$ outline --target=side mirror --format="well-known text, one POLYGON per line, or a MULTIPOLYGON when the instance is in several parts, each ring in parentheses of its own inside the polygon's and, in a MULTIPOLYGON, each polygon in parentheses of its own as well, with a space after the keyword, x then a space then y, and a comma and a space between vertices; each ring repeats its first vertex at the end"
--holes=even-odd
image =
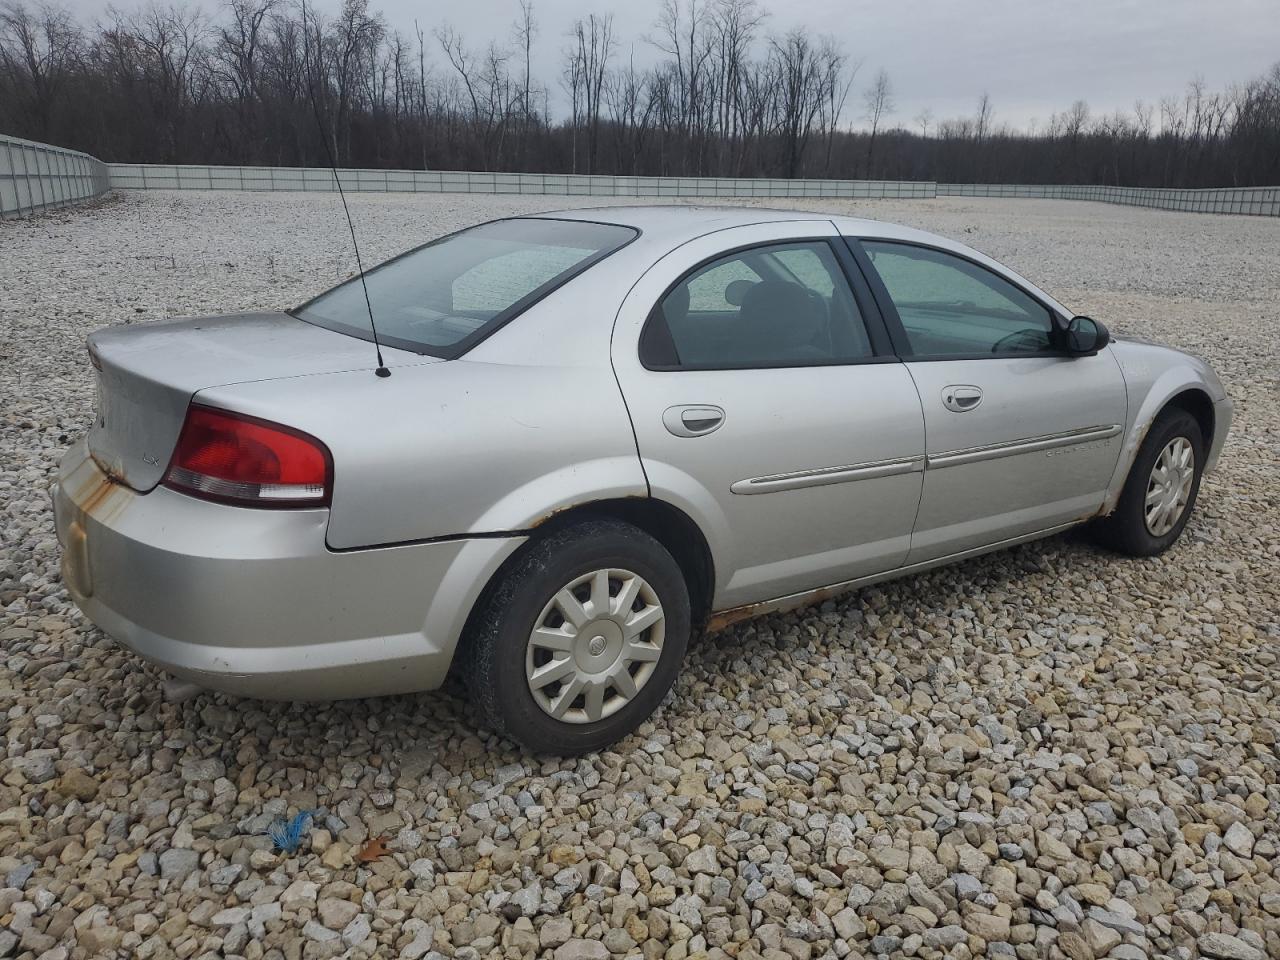
POLYGON ((1068 323, 1064 332, 1064 346, 1067 353, 1074 355, 1091 355, 1096 353, 1110 342, 1110 333, 1103 324, 1089 317, 1083 316, 1075 316, 1068 323))

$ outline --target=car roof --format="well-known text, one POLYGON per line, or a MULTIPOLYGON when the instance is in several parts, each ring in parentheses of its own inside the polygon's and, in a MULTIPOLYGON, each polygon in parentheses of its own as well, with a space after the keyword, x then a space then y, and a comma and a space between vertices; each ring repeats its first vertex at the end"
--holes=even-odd
POLYGON ((672 249, 698 237, 729 228, 767 223, 805 221, 825 221, 833 224, 841 236, 896 240, 924 245, 955 253, 984 265, 1036 294, 1067 317, 1072 313, 1046 292, 1012 270, 983 253, 955 240, 919 229, 877 220, 829 214, 820 210, 788 210, 749 206, 723 206, 700 204, 669 203, 590 207, 533 214, 537 217, 613 224, 638 229, 647 243, 642 245, 651 251, 654 247, 672 249))
POLYGON ((700 204, 672 203, 604 206, 551 211, 533 215, 542 218, 575 220, 613 224, 637 229, 648 238, 677 244, 718 230, 761 223, 816 220, 833 222, 842 235, 893 239, 914 240, 940 246, 958 248, 962 246, 932 233, 887 222, 832 214, 819 210, 793 210, 748 206, 724 206, 700 204))

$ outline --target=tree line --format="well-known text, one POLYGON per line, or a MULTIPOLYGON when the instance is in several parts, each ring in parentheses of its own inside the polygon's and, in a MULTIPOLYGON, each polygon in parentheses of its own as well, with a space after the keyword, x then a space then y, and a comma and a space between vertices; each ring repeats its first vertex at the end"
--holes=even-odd
POLYGON ((212 18, 195 6, 150 4, 85 26, 60 6, 0 2, 0 132, 79 149, 108 161, 296 166, 338 166, 654 175, 925 179, 948 182, 1085 183, 1180 187, 1280 184, 1280 62, 1264 75, 1215 93, 1196 80, 1182 94, 1111 115, 1095 115, 1079 100, 1033 131, 997 123, 991 97, 981 95, 971 116, 938 120, 926 109, 908 122, 897 116, 893 82, 885 70, 864 77, 860 62, 833 38, 802 28, 773 33, 758 0, 660 0, 642 67, 607 15, 590 14, 561 29, 563 52, 552 70, 533 56, 535 38, 544 30, 531 0, 519 0, 505 39, 479 43, 447 25, 413 24, 412 34, 393 29, 366 0, 345 0, 332 16, 301 0, 224 0, 212 18))

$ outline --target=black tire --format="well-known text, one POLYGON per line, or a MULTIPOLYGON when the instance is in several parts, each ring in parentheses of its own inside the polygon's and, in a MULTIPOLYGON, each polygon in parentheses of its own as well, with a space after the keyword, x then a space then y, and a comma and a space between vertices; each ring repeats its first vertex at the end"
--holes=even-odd
POLYGON ((1096 540, 1111 549, 1133 556, 1146 557, 1158 555, 1168 549, 1180 536, 1195 506, 1202 474, 1205 452, 1204 438, 1198 421, 1185 410, 1172 408, 1164 410, 1155 420, 1137 454, 1114 512, 1096 522, 1091 528, 1096 540), (1179 437, 1184 438, 1190 445, 1194 454, 1194 474, 1186 503, 1171 529, 1157 536, 1148 527, 1145 514, 1145 502, 1154 467, 1164 448, 1179 437))
MULTIPOLYGON (((657 708, 677 677, 690 635, 690 602, 681 568, 663 546, 640 529, 608 518, 575 523, 531 543, 482 600, 465 639, 464 674, 471 698, 491 728, 538 754, 569 756, 600 750, 634 731, 657 708), (613 568, 629 571, 643 579, 656 595, 664 617, 661 653, 638 692, 613 713, 597 721, 573 723, 554 718, 538 704, 526 678, 526 655, 535 622, 558 591, 582 575, 613 568)), ((622 696, 610 686, 614 699, 622 696)))

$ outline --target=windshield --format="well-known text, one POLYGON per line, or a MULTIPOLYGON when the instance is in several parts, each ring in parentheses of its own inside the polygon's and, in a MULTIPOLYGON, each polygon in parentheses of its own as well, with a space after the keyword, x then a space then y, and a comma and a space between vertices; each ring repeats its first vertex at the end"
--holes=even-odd
MULTIPOLYGON (((386 345, 446 358, 456 357, 572 277, 632 240, 638 232, 628 227, 579 221, 532 218, 497 221, 465 230, 407 252, 367 272, 365 278, 379 340, 386 345)), ((369 312, 358 276, 308 302, 293 313, 299 320, 371 341, 369 312)))

